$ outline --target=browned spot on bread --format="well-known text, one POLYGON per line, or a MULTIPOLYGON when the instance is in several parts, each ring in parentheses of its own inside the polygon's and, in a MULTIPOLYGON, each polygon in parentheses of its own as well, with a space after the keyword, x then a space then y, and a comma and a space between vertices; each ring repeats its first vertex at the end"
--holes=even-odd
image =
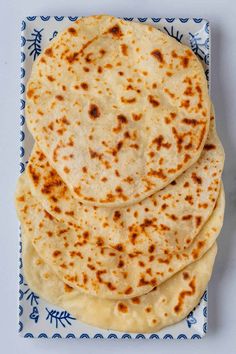
POLYGON ((181 56, 181 61, 180 62, 183 67, 183 68, 187 68, 189 64, 189 58, 187 56, 183 56, 182 58, 181 56))
POLYGON ((16 199, 20 202, 24 202, 25 200, 25 196, 23 195, 21 196, 16 199))
POLYGON ((125 291, 124 294, 128 295, 132 293, 133 292, 133 288, 132 287, 128 287, 125 291))
POLYGON ((178 54, 173 50, 172 49, 171 56, 174 58, 178 58, 178 54))
POLYGON ((88 113, 89 113, 90 118, 94 120, 98 118, 98 116, 99 118, 101 114, 98 106, 94 104, 90 104, 88 113))
POLYGON ((198 176, 197 175, 194 171, 191 176, 192 179, 194 183, 201 185, 202 183, 202 178, 198 176))
POLYGON ((83 173, 87 173, 87 168, 88 167, 84 166, 82 168, 83 173))
POLYGON ((118 121, 122 124, 127 124, 128 123, 128 119, 122 114, 119 114, 117 117, 118 121))
POLYGON ((189 86, 185 89, 184 94, 184 95, 189 96, 193 96, 194 94, 191 86, 189 86))
POLYGON ((161 135, 159 135, 159 136, 155 138, 152 142, 154 144, 156 144, 157 150, 158 152, 162 147, 168 149, 171 147, 171 144, 167 142, 164 142, 164 137, 161 135))
POLYGON ((136 98, 135 97, 133 98, 126 98, 122 96, 121 99, 122 102, 125 103, 131 104, 132 103, 136 102, 136 98))
POLYGON ((152 159, 155 155, 155 152, 151 151, 150 150, 149 155, 152 159))
POLYGON ((186 181, 183 186, 185 188, 189 187, 189 182, 186 181))
POLYGON ((60 101, 63 101, 64 99, 65 98, 61 95, 56 95, 55 98, 60 101))
POLYGON ((192 215, 189 214, 187 215, 182 216, 182 220, 187 221, 187 220, 191 220, 192 219, 192 215))
POLYGON ((155 245, 153 244, 149 246, 148 251, 149 253, 153 253, 155 250, 155 245))
POLYGON ((55 250, 52 255, 54 256, 52 257, 59 257, 57 256, 61 255, 61 251, 57 250, 55 250))
POLYGON ((140 298, 139 297, 135 297, 130 300, 135 304, 140 304, 140 298))
POLYGON ((99 160, 101 160, 103 156, 103 154, 101 153, 99 153, 95 151, 90 148, 89 147, 89 152, 90 156, 92 159, 97 158, 99 160))
POLYGON ((125 264, 123 260, 119 260, 117 267, 120 268, 122 268, 124 265, 125 264))
POLYGON ((72 216, 74 216, 74 211, 65 211, 65 215, 72 216))
POLYGON ((48 237, 52 237, 53 235, 54 234, 50 231, 47 231, 47 233, 48 237))
POLYGON ((164 63, 164 59, 163 55, 159 49, 156 49, 152 51, 151 54, 154 58, 158 60, 158 62, 162 63, 162 64, 164 63))
POLYGON ((151 306, 150 308, 149 306, 145 308, 145 312, 150 313, 151 311, 151 306))
POLYGON ((31 89, 27 90, 27 96, 28 98, 32 98, 32 97, 34 94, 34 89, 31 89))
POLYGON ((98 66, 97 72, 100 73, 104 72, 103 71, 102 67, 100 66, 98 66))
POLYGON ((139 114, 134 114, 133 112, 132 117, 134 121, 138 121, 142 118, 142 114, 141 113, 139 114))
POLYGON ((195 119, 184 118, 183 120, 182 118, 182 122, 185 124, 190 125, 194 127, 200 124, 202 124, 202 122, 200 122, 195 119))
POLYGON ((154 96, 150 95, 149 94, 148 99, 149 101, 153 107, 158 107, 160 105, 159 101, 154 98, 154 96))
POLYGON ((118 311, 122 312, 123 313, 127 313, 128 311, 128 307, 124 304, 120 302, 118 305, 118 311))
POLYGON ((201 131, 199 141, 197 148, 198 149, 199 149, 202 143, 203 139, 205 135, 206 130, 206 126, 204 126, 201 131))
POLYGON ((162 169, 156 170, 158 171, 151 169, 150 170, 148 173, 148 176, 156 177, 162 179, 166 179, 166 175, 164 173, 162 169))
POLYGON ((76 61, 78 60, 79 56, 79 52, 75 52, 71 54, 66 57, 66 60, 71 64, 72 64, 76 61))
POLYGON ((39 184, 40 178, 40 174, 37 173, 32 164, 29 164, 29 171, 32 178, 35 186, 37 186, 39 184))
POLYGON ((40 61, 40 62, 45 64, 46 62, 45 58, 43 57, 45 56, 41 56, 40 61))
POLYGON ((56 80, 55 79, 53 76, 49 75, 47 75, 47 79, 52 82, 56 80))
POLYGON ((207 151, 216 149, 216 145, 212 144, 205 144, 204 149, 207 150, 207 151))
POLYGON ((135 181, 134 180, 131 176, 129 176, 125 178, 124 177, 123 181, 129 184, 131 184, 135 181))
POLYGON ((52 57, 53 56, 53 52, 52 48, 47 48, 45 51, 45 55, 48 55, 46 56, 52 57))
POLYGON ((191 205, 195 204, 194 203, 193 200, 193 196, 191 195, 187 195, 185 198, 186 201, 191 205))
POLYGON ((53 208, 53 210, 57 213, 61 213, 61 209, 60 208, 56 206, 56 207, 53 208))
POLYGON ((192 256, 195 260, 199 258, 199 255, 201 250, 204 246, 206 241, 204 240, 200 241, 198 241, 197 246, 192 252, 192 256))
POLYGON ((184 273, 183 271, 183 279, 186 280, 190 278, 190 277, 189 273, 185 271, 184 273))
POLYGON ((124 56, 127 56, 128 54, 128 46, 125 44, 121 44, 121 50, 124 56))
POLYGON ((110 69, 113 67, 112 64, 109 63, 104 66, 104 67, 110 69))
POLYGON ((164 88, 164 91, 172 98, 176 97, 175 96, 175 94, 171 92, 168 88, 164 88))
POLYGON ((187 109, 188 107, 189 109, 190 104, 190 100, 182 100, 180 107, 183 107, 187 109))
POLYGON ((108 179, 105 177, 104 176, 101 180, 102 182, 106 182, 108 179))
POLYGON ((201 223, 202 217, 200 216, 196 216, 195 219, 197 228, 198 227, 199 227, 201 223))
POLYGON ((123 34, 119 25, 117 24, 115 25, 108 30, 108 33, 111 33, 115 38, 119 38, 123 36, 123 34))
POLYGON ((174 127, 172 127, 172 131, 177 144, 177 148, 178 152, 181 152, 183 143, 184 141, 184 136, 179 134, 176 128, 174 127))
POLYGON ((88 90, 88 84, 84 82, 81 83, 81 88, 85 90, 88 90))
POLYGON ((68 31, 69 33, 75 36, 77 33, 78 32, 74 29, 76 28, 70 27, 69 26, 68 31))
POLYGON ((73 288, 68 285, 65 283, 64 284, 64 291, 68 293, 69 293, 73 291, 73 288))
POLYGON ((83 67, 83 69, 85 72, 89 72, 91 70, 87 67, 83 67))
POLYGON ((178 302, 176 306, 174 307, 174 311, 177 313, 181 312, 184 302, 184 300, 186 296, 190 296, 194 295, 196 290, 195 277, 193 277, 189 284, 188 284, 191 290, 185 290, 181 291, 178 298, 178 302))
POLYGON ((114 213, 113 220, 116 221, 120 219, 121 215, 120 211, 115 211, 114 213))

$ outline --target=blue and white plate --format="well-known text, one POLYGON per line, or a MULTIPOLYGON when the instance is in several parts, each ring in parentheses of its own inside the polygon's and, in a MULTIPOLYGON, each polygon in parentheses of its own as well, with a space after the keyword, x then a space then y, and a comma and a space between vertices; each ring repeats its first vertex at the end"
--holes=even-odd
MULTIPOLYGON (((129 333, 117 332, 110 330, 104 330, 91 326, 85 324, 77 320, 67 312, 45 301, 30 290, 24 278, 22 270, 22 249, 20 240, 19 259, 19 332, 21 336, 29 338, 96 338, 169 339, 199 339, 204 336, 207 330, 207 290, 196 309, 189 314, 188 317, 177 324, 170 326, 156 333, 145 334, 139 333, 129 333)), ((27 81, 30 75, 33 62, 47 45, 56 37, 58 33, 75 21, 78 17, 48 16, 33 16, 23 19, 21 27, 21 49, 20 58, 21 62, 20 75, 21 79, 20 88, 20 171, 21 174, 24 170, 33 145, 33 140, 27 129, 25 122, 25 89, 27 81)), ((210 77, 210 30, 208 21, 200 18, 195 18, 191 19, 185 18, 125 18, 125 20, 151 24, 174 38, 180 42, 189 46, 198 56, 204 67, 208 82, 210 77)))

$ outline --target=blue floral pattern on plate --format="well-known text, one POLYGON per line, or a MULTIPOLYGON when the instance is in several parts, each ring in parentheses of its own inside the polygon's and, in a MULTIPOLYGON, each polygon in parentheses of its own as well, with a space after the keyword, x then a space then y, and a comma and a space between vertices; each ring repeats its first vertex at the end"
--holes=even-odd
MULTIPOLYGON (((207 290, 203 295, 198 306, 183 320, 179 323, 165 328, 157 333, 144 334, 140 333, 125 333, 108 330, 104 330, 82 323, 77 320, 66 311, 46 302, 31 290, 25 282, 22 270, 22 246, 20 239, 19 246, 19 333, 26 338, 100 338, 141 339, 199 339, 204 336, 207 330, 207 290)), ((21 64, 20 75, 21 82, 20 87, 20 171, 21 174, 24 170, 33 145, 33 140, 28 131, 25 122, 25 89, 27 81, 31 71, 32 65, 42 51, 57 35, 62 30, 78 19, 77 15, 68 17, 60 16, 32 16, 24 19, 21 25, 21 45, 20 60, 21 64)), ((208 21, 200 18, 181 18, 177 19, 173 18, 146 18, 125 18, 126 21, 134 21, 142 23, 148 23, 156 27, 192 49, 202 62, 208 82, 210 78, 210 29, 208 21)))

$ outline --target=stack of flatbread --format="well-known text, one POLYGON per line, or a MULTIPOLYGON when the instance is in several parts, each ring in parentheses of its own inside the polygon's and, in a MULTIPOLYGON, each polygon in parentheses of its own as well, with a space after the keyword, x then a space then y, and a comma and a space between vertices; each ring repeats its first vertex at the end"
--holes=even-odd
POLYGON ((183 319, 198 303, 210 279, 216 253, 216 239, 222 226, 224 211, 224 195, 221 177, 224 161, 224 152, 216 132, 213 108, 210 101, 205 74, 200 62, 190 49, 152 26, 128 22, 109 16, 92 16, 77 21, 54 39, 35 62, 27 88, 27 125, 36 141, 25 172, 19 179, 16 194, 16 206, 22 228, 24 274, 29 286, 46 300, 65 309, 80 320, 98 327, 134 332, 153 332, 183 319))

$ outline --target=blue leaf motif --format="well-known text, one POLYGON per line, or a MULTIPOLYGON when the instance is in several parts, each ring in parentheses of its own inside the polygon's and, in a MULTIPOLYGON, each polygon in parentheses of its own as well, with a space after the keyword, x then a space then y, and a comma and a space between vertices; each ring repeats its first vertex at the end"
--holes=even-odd
POLYGON ((46 318, 46 320, 49 320, 51 324, 54 322, 57 329, 59 325, 63 325, 61 326, 66 327, 66 324, 71 325, 70 319, 71 320, 75 320, 75 318, 70 315, 67 311, 62 311, 50 310, 47 308, 45 308, 48 314, 46 318))
POLYGON ((35 321, 35 323, 37 323, 39 318, 39 312, 37 307, 35 306, 34 306, 32 311, 30 315, 29 314, 30 319, 31 319, 35 321))
POLYGON ((23 308, 20 304, 19 306, 19 317, 22 316, 23 312, 23 308))
POLYGON ((49 38, 49 42, 50 41, 56 37, 58 33, 58 31, 54 31, 51 38, 49 38))
POLYGON ((189 32, 190 40, 190 44, 193 51, 196 55, 198 55, 201 60, 203 60, 205 57, 205 53, 202 48, 205 48, 205 42, 202 42, 202 38, 200 37, 199 33, 197 33, 193 34, 189 32))
POLYGON ((181 42, 182 38, 183 38, 183 34, 180 34, 178 30, 174 31, 174 26, 171 26, 171 30, 168 30, 165 26, 164 29, 167 33, 170 36, 174 38, 179 42, 181 42))
POLYGON ((191 328, 192 325, 197 323, 197 321, 195 317, 193 315, 193 311, 191 311, 187 317, 186 319, 188 327, 189 328, 191 328))
MULTIPOLYGON (((38 296, 28 288, 24 293, 24 295, 27 295, 26 300, 30 301, 31 306, 37 305, 39 304, 38 299, 39 301, 39 296, 38 296)), ((26 285, 28 284, 23 284, 26 285)))
POLYGON ((42 33, 43 29, 40 30, 34 29, 32 33, 31 34, 32 38, 30 39, 26 39, 28 40, 26 41, 31 43, 28 47, 29 50, 31 50, 29 54, 29 55, 34 57, 33 58, 34 61, 41 52, 41 46, 42 36, 41 31, 42 33))

